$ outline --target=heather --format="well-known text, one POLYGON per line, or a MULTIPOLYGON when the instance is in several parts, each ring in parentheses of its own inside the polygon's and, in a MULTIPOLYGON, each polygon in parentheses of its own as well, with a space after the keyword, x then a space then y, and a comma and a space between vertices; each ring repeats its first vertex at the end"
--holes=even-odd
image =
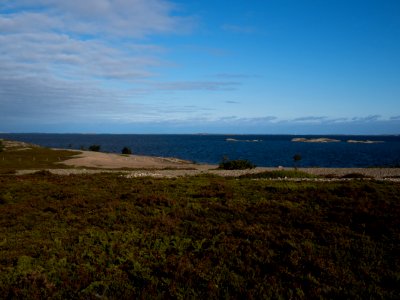
POLYGON ((32 175, 20 176, 0 175, 0 294, 7 298, 54 299, 137 298, 246 298, 250 299, 269 298, 396 298, 400 291, 399 272, 399 183, 353 180, 342 182, 297 182, 226 178, 209 175, 169 179, 139 178, 130 179, 118 174, 77 175, 59 176, 43 171, 32 175))

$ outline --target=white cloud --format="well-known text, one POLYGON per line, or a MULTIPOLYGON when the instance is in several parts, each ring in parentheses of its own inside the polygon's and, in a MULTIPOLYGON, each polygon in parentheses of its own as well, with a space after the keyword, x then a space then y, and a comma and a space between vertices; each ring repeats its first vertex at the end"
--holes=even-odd
POLYGON ((352 121, 357 122, 375 122, 380 120, 381 119, 381 115, 368 115, 370 116, 362 117, 356 117, 352 118, 352 121))
POLYGON ((179 7, 170 1, 160 0, 72 0, 65 1, 50 0, 19 0, 0 3, 0 119, 4 122, 8 120, 20 121, 29 120, 67 121, 73 119, 90 121, 98 119, 128 121, 144 121, 175 114, 200 114, 208 108, 164 105, 160 107, 146 102, 146 96, 154 92, 199 90, 208 91, 233 90, 240 83, 227 81, 154 81, 156 68, 169 65, 161 58, 165 51, 164 47, 153 42, 152 35, 181 33, 190 30, 194 23, 192 18, 179 15, 179 7))
POLYGON ((186 28, 188 23, 188 19, 174 15, 177 7, 168 1, 160 0, 72 0, 65 1, 50 0, 19 0, 4 4, 3 10, 17 9, 21 12, 3 17, 3 22, 8 22, 14 25, 14 30, 23 29, 27 29, 26 25, 34 24, 31 22, 36 20, 33 30, 41 28, 45 25, 49 25, 49 29, 73 32, 81 34, 109 34, 127 37, 128 36, 134 37, 143 36, 147 34, 155 33, 176 32, 186 28))
MULTIPOLYGON (((64 121, 75 119, 87 121, 98 119, 121 120, 129 121, 154 119, 155 108, 136 97, 150 92, 149 83, 142 82, 153 75, 153 68, 166 64, 158 56, 164 52, 163 46, 144 42, 152 34, 178 33, 191 27, 192 21, 188 18, 180 17, 175 14, 177 7, 167 0, 70 0, 66 1, 44 0, 19 0, 0 3, 0 126, 7 121, 22 122, 35 119, 39 122, 64 121)), ((175 84, 170 84, 171 89, 175 84)))

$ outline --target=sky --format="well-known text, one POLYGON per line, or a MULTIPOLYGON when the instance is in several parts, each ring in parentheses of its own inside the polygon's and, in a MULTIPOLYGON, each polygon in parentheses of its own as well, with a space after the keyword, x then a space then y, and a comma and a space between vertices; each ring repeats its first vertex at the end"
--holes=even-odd
POLYGON ((400 1, 394 0, 193 0, 0 0, 0 132, 87 133, 168 133, 293 134, 400 134, 400 1))

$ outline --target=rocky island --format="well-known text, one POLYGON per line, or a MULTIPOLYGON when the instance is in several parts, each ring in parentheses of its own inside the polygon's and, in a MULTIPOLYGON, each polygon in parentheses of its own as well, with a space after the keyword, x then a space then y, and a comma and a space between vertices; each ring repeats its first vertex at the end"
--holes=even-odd
POLYGON ((379 141, 363 140, 347 140, 347 143, 354 143, 369 144, 384 143, 384 141, 379 141))
POLYGON ((252 140, 242 140, 231 138, 226 138, 226 141, 229 142, 260 142, 263 140, 256 140, 258 139, 252 140))
POLYGON ((298 142, 315 143, 328 143, 337 142, 341 142, 340 140, 328 138, 294 138, 290 141, 294 142, 298 142))

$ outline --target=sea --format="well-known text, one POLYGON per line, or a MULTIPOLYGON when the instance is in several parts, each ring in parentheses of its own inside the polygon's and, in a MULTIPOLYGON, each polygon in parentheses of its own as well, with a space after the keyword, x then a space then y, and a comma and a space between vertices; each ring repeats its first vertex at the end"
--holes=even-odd
POLYGON ((86 149, 92 145, 101 145, 101 152, 120 153, 123 147, 129 147, 134 154, 167 157, 173 157, 200 163, 218 164, 224 159, 247 159, 257 166, 272 167, 282 166, 291 168, 294 164, 293 156, 298 153, 302 159, 296 163, 300 167, 400 167, 400 135, 368 136, 327 135, 320 136, 310 135, 236 135, 192 134, 46 134, 11 134, 1 133, 0 138, 26 142, 48 147, 74 149, 86 149), (327 138, 339 140, 341 142, 325 143, 315 143, 293 142, 292 138, 327 138), (368 141, 374 141, 380 143, 348 143, 347 140, 368 141))

